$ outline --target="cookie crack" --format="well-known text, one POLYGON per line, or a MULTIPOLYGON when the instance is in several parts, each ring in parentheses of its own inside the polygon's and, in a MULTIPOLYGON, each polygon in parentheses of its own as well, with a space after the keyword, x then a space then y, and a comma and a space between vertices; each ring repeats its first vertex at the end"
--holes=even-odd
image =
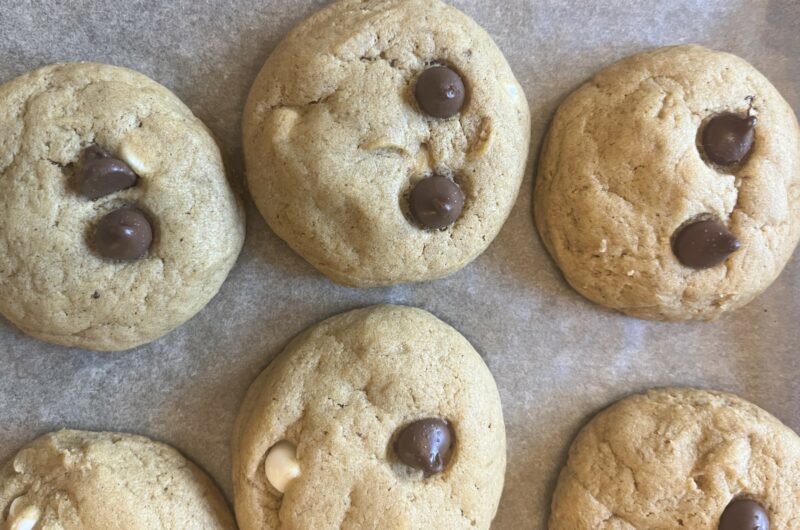
POLYGON ((386 50, 382 50, 378 55, 363 55, 359 58, 360 62, 367 64, 372 64, 380 62, 384 62, 392 69, 410 76, 411 72, 410 70, 400 65, 399 61, 395 59, 389 59, 386 55, 386 50))
POLYGON ((305 102, 295 104, 281 103, 277 103, 260 110, 261 113, 265 114, 284 109, 300 111, 308 111, 308 108, 318 105, 325 105, 329 100, 332 97, 338 92, 339 87, 334 88, 336 89, 322 95, 316 99, 305 102))

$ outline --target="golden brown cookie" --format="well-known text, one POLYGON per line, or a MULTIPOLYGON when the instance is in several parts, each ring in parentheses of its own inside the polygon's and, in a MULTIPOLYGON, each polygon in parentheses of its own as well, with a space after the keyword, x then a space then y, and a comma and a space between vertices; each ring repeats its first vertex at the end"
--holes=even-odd
POLYGON ((535 219, 542 240, 571 285, 590 300, 636 317, 666 320, 709 319, 748 303, 776 279, 792 254, 800 237, 800 131, 794 112, 768 80, 743 59, 697 46, 677 46, 632 56, 602 71, 566 99, 555 116, 542 151, 534 198, 535 219))
POLYGON ((401 306, 377 306, 341 314, 314 326, 296 338, 251 386, 236 422, 233 444, 233 476, 237 519, 242 530, 271 529, 392 529, 469 528, 488 529, 498 505, 504 481, 506 441, 501 406, 496 384, 480 356, 460 333, 425 311, 401 306))
POLYGON ((139 436, 116 433, 99 433, 65 430, 40 437, 25 447, 0 469, 0 528, 11 530, 235 530, 234 520, 223 497, 205 474, 171 447, 139 436))
POLYGON ((141 74, 109 65, 79 63, 47 66, 0 85, 0 313, 26 333, 50 342, 96 350, 122 350, 155 340, 198 313, 218 291, 239 254, 244 238, 244 214, 227 180, 220 151, 209 131, 173 93, 141 74))
POLYGON ((732 530, 740 528, 766 530, 766 526, 753 524, 768 519, 770 529, 797 530, 800 526, 800 437, 767 412, 733 395, 692 389, 664 389, 626 398, 597 415, 580 433, 570 448, 568 463, 562 471, 554 495, 549 530, 732 530), (751 526, 741 525, 742 521, 749 521, 751 526))
POLYGON ((483 252, 496 236, 514 204, 524 171, 529 146, 530 120, 526 98, 500 51, 483 29, 461 12, 436 0, 340 0, 297 26, 270 56, 253 85, 244 114, 244 148, 249 188, 256 204, 273 230, 307 261, 339 283, 365 287, 431 280, 456 272, 483 252))

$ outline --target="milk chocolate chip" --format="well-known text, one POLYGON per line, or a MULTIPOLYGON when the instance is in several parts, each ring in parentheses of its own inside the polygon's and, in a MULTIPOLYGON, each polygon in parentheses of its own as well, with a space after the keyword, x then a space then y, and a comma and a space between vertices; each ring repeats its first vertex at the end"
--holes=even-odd
POLYGON ((737 164, 745 158, 752 148, 754 141, 754 132, 757 119, 753 116, 745 116, 735 113, 727 112, 717 116, 710 120, 703 131, 702 138, 702 145, 707 157, 711 162, 723 166, 729 166, 737 164))
POLYGON ((432 176, 419 181, 413 189, 410 196, 410 210, 415 220, 424 228, 437 229, 446 228, 457 220, 462 211, 464 203, 464 194, 458 185, 447 177, 439 176, 432 176))
POLYGON ((711 268, 725 261, 729 255, 738 250, 741 245, 738 239, 722 224, 714 220, 700 220, 684 226, 676 235, 673 244, 673 251, 680 262, 686 266, 698 269, 711 268))
POLYGON ((82 194, 93 200, 136 185, 137 177, 128 164, 121 160, 113 157, 104 149, 98 146, 91 146, 84 151, 81 164, 77 176, 82 194))
POLYGON ((428 114, 437 118, 449 118, 459 113, 464 104, 465 96, 465 88, 461 77, 453 70, 444 66, 433 66, 424 71, 417 80, 415 92, 416 98, 421 108, 428 114))
POLYGON ((448 422, 438 418, 427 418, 410 423, 401 430, 394 444, 394 450, 401 461, 410 467, 421 470, 427 475, 437 474, 442 472, 448 463, 451 453, 453 442, 453 435, 448 422))
POLYGON ((84 149, 81 155, 81 163, 84 164, 92 160, 102 158, 107 158, 112 156, 110 152, 99 145, 93 144, 84 149))
POLYGON ((718 530, 769 530, 770 527, 768 515, 762 506, 757 502, 750 499, 742 498, 738 498, 732 500, 725 509, 720 519, 718 530))
POLYGON ((145 255, 152 242, 152 228, 146 216, 138 209, 131 207, 126 207, 111 212, 101 219, 96 229, 94 237, 94 247, 99 254, 106 258, 116 260, 136 260, 145 255))

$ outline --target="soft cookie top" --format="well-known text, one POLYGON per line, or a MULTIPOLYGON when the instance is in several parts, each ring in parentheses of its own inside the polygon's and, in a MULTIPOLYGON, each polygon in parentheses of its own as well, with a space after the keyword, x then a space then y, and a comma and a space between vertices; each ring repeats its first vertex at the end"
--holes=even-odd
POLYGON ((596 303, 639 317, 657 319, 710 319, 727 310, 743 306, 769 286, 784 268, 800 237, 800 132, 794 112, 768 80, 741 58, 695 46, 676 46, 630 57, 606 69, 567 98, 557 112, 543 148, 535 191, 535 217, 542 239, 572 287, 596 303))
POLYGON ((425 311, 399 306, 378 306, 338 315, 315 326, 296 338, 253 384, 241 408, 233 438, 233 474, 236 514, 242 530, 371 528, 392 529, 473 528, 488 529, 496 511, 503 486, 505 466, 505 432, 497 387, 482 359, 462 335, 425 311))
POLYGON ((235 530, 234 520, 223 497, 205 474, 171 447, 139 436, 115 433, 98 433, 75 431, 61 431, 38 438, 23 449, 0 469, 0 527, 11 530, 51 529, 56 530, 139 530, 165 529, 206 530, 235 530))
POLYGON ((436 0, 344 0, 332 4, 296 27, 267 60, 253 87, 244 113, 244 147, 249 187, 256 204, 274 231, 314 266, 339 283, 365 287, 435 279, 457 271, 479 255, 492 241, 510 212, 523 176, 529 145, 529 113, 525 96, 500 51, 486 33, 463 13, 436 0))
POLYGON ((82 63, 49 66, 17 78, 0 87, 0 313, 26 333, 54 343, 100 350, 124 350, 156 339, 195 315, 217 292, 240 252, 244 233, 244 216, 227 180, 220 151, 208 130, 174 94, 145 76, 127 69, 105 65, 82 63))
POLYGON ((689 389, 664 389, 626 398, 596 416, 580 433, 570 449, 568 463, 562 471, 554 494, 549 530, 629 529, 670 530, 681 528, 696 530, 779 530, 800 528, 800 437, 767 412, 733 395, 689 389))

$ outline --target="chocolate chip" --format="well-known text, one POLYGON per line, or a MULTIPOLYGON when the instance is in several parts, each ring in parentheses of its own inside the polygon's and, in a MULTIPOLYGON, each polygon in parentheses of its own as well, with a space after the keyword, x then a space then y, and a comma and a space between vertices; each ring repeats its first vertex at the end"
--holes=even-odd
POLYGON ((130 187, 136 184, 137 176, 126 163, 118 159, 110 157, 96 157, 88 158, 84 157, 85 161, 81 166, 77 176, 79 180, 81 193, 87 197, 93 200, 130 187))
POLYGON ((711 268, 725 261, 729 255, 738 250, 741 245, 738 239, 722 224, 713 220, 700 220, 687 225, 680 229, 674 239, 673 250, 679 261, 686 266, 699 269, 711 268))
POLYGON ((729 166, 737 164, 743 160, 750 151, 754 142, 754 131, 757 120, 754 116, 744 116, 735 113, 727 112, 717 116, 710 120, 703 130, 702 139, 703 148, 709 160, 714 163, 723 166, 729 166))
POLYGON ((433 66, 424 71, 417 80, 415 92, 416 98, 421 108, 429 115, 439 118, 448 118, 458 114, 463 106, 465 98, 465 88, 461 77, 453 70, 444 66, 433 66))
POLYGON ((397 455, 402 462, 410 467, 421 470, 427 475, 437 474, 443 471, 449 460, 451 453, 454 438, 448 421, 437 418, 427 418, 410 423, 401 430, 395 441, 394 448, 397 455))
POLYGON ((107 158, 112 156, 110 152, 104 148, 98 145, 94 144, 84 149, 81 155, 81 164, 85 163, 91 160, 102 158, 107 158))
POLYGON ((131 207, 126 207, 111 212, 101 219, 96 229, 94 237, 94 246, 99 254, 108 259, 121 260, 133 260, 138 259, 145 255, 152 242, 152 228, 146 216, 138 209, 131 207))
POLYGON ((439 176, 432 176, 419 181, 413 189, 410 196, 410 210, 415 220, 425 228, 438 229, 446 228, 457 220, 462 211, 464 203, 464 194, 458 185, 447 177, 439 176))
POLYGON ((732 500, 725 509, 720 519, 718 530, 769 530, 770 527, 768 515, 762 506, 757 502, 750 499, 742 498, 738 498, 732 500))

